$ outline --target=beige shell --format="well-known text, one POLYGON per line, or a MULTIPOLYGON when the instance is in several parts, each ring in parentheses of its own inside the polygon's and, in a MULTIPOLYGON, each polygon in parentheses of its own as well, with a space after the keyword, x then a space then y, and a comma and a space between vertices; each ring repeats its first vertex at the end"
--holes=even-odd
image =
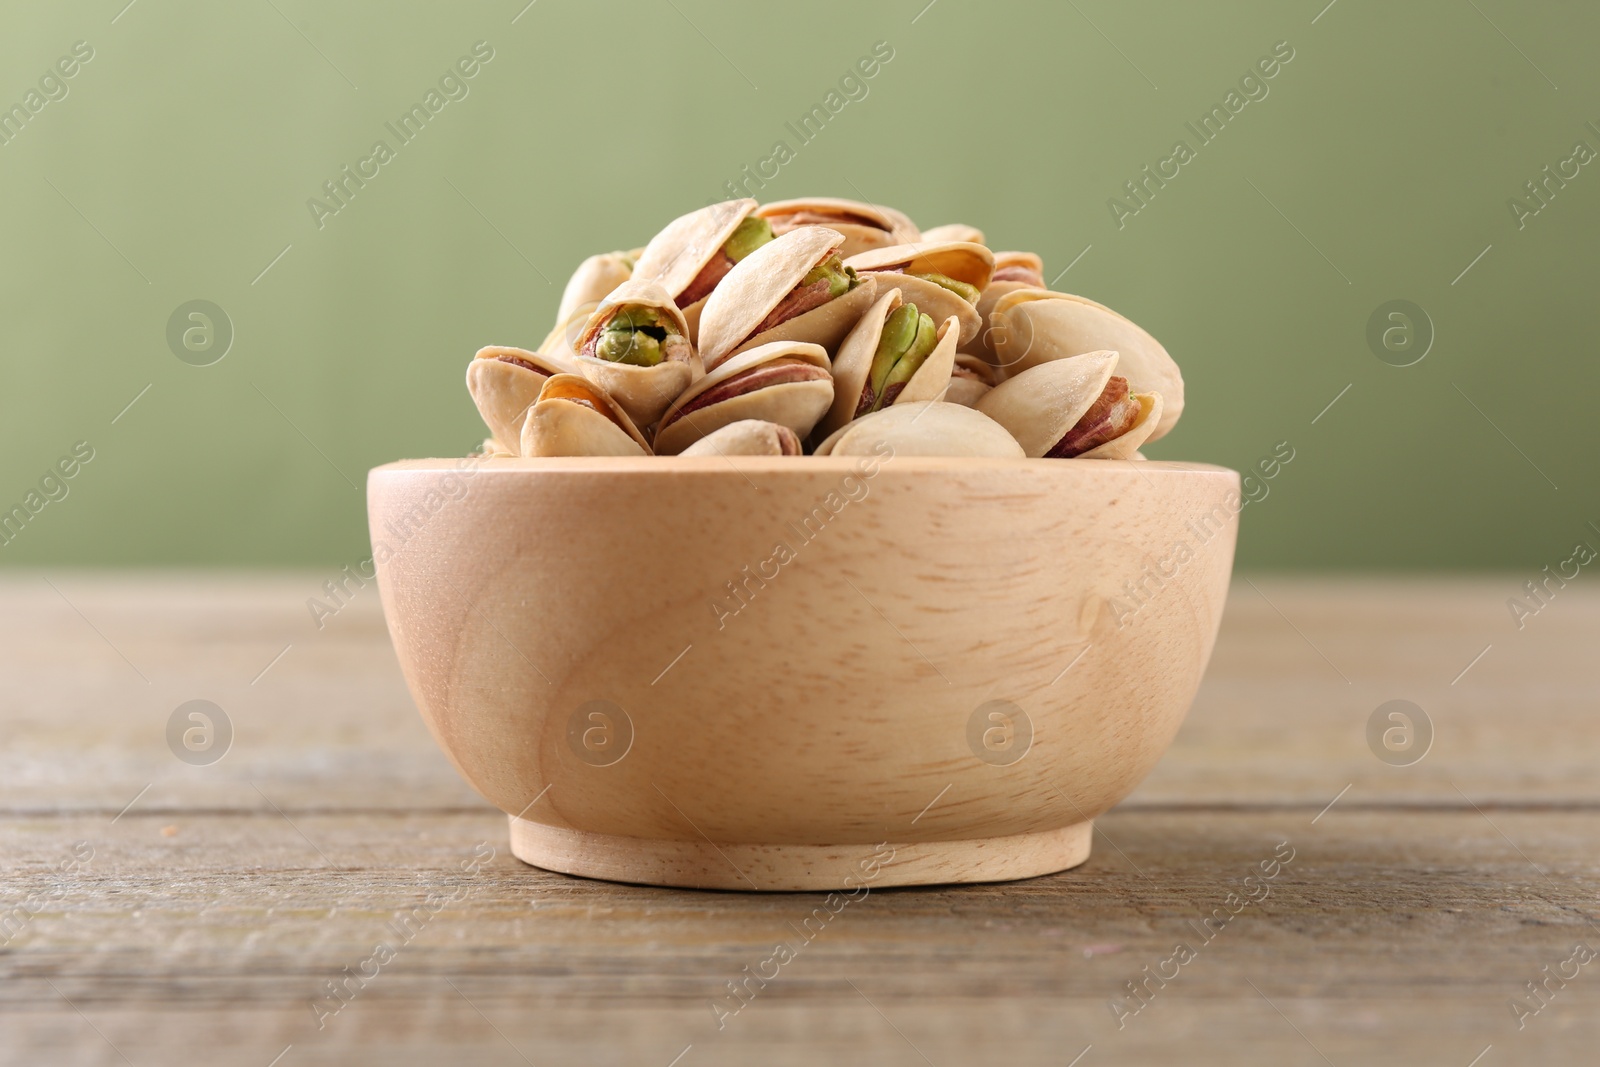
POLYGON ((733 351, 737 354, 765 344, 777 342, 800 342, 818 344, 831 353, 835 352, 866 309, 874 302, 878 292, 874 279, 864 277, 855 288, 821 306, 787 320, 775 327, 751 337, 733 351))
POLYGON ((948 402, 974 408, 980 399, 993 388, 995 375, 988 362, 975 355, 958 353, 955 357, 951 377, 943 399, 948 402))
POLYGON ((911 275, 915 273, 936 272, 983 290, 988 284, 993 267, 992 253, 982 245, 962 242, 946 242, 938 244, 902 245, 874 250, 848 259, 846 264, 866 276, 878 276, 880 287, 893 284, 902 288, 905 298, 939 321, 954 315, 960 322, 959 348, 968 347, 979 334, 984 321, 975 307, 960 296, 934 283, 911 275))
MULTIPOLYGON (((1005 279, 996 280, 991 275, 991 281, 982 291, 976 306, 982 326, 977 336, 971 342, 961 347, 963 352, 979 355, 992 365, 996 365, 996 357, 992 343, 990 316, 999 300, 1008 293, 1027 288, 1038 288, 1028 282, 1005 279)), ((994 253, 994 273, 1008 266, 1026 266, 1040 274, 1042 280, 1043 264, 1042 258, 1035 253, 1019 251, 999 251, 994 253)))
MULTIPOLYGON (((808 226, 793 230, 756 249, 737 264, 710 295, 700 316, 699 353, 708 372, 754 338, 750 334, 816 265, 824 261, 843 241, 841 234, 821 226, 808 226)), ((769 335, 801 318, 816 314, 853 294, 847 293, 838 299, 779 325, 769 335)), ((840 339, 849 330, 847 325, 838 335, 840 339)), ((776 341, 796 338, 770 338, 776 341)))
MULTIPOLYGON (((638 426, 652 425, 700 372, 691 344, 689 361, 667 360, 649 367, 610 362, 596 357, 578 354, 573 357, 579 372, 606 391, 628 414, 638 426)), ((575 340, 574 349, 579 353, 622 305, 641 305, 654 308, 666 314, 684 337, 688 338, 688 328, 684 316, 664 289, 655 282, 636 278, 622 284, 600 302, 575 340)))
POLYGON ((1083 297, 1037 289, 1021 289, 1004 295, 996 304, 990 320, 996 363, 1012 376, 1042 363, 1097 350, 1112 350, 1119 353, 1118 374, 1128 379, 1131 393, 1161 393, 1163 403, 1159 424, 1148 440, 1156 440, 1168 433, 1182 413, 1184 390, 1180 369, 1161 344, 1139 326, 1111 309, 1083 297))
POLYGON ((1161 419, 1164 399, 1157 393, 1129 394, 1140 403, 1141 411, 1139 420, 1124 434, 1082 453, 1076 459, 1145 459, 1138 451, 1139 447, 1148 440, 1161 419))
POLYGON ((576 356, 575 344, 578 336, 587 324, 590 317, 598 306, 598 300, 578 305, 554 326, 539 347, 539 351, 548 355, 570 361, 576 356))
POLYGON ((994 255, 988 248, 978 243, 948 241, 904 244, 881 248, 849 257, 845 263, 860 272, 891 270, 902 270, 908 273, 936 272, 973 286, 980 291, 988 284, 994 270, 994 255))
POLYGON ((734 355, 712 371, 699 379, 672 404, 663 416, 654 443, 657 454, 678 454, 690 445, 721 428, 741 420, 758 419, 786 426, 803 440, 830 405, 834 391, 831 379, 771 385, 715 403, 675 420, 675 413, 706 391, 774 359, 791 356, 826 370, 830 365, 826 351, 819 345, 796 342, 775 342, 734 355))
MULTIPOLYGON (((853 419, 868 378, 887 316, 904 303, 900 289, 890 289, 868 309, 840 346, 833 362, 834 395, 830 408, 814 432, 824 438, 853 419)), ((941 399, 948 386, 954 362, 958 324, 953 318, 947 318, 937 326, 938 343, 895 400, 895 404, 941 399)))
POLYGON ((520 437, 521 455, 526 457, 619 456, 651 455, 651 448, 625 411, 601 389, 584 377, 574 374, 559 374, 549 378, 523 424, 520 437))
POLYGON ((817 447, 815 455, 958 456, 1025 459, 1021 446, 1002 426, 974 409, 940 401, 926 401, 902 405, 897 404, 852 421, 834 432, 817 447))
POLYGON ((512 448, 517 447, 523 421, 550 376, 573 370, 563 361, 549 358, 535 352, 509 346, 488 346, 478 351, 466 370, 466 382, 469 393, 496 441, 509 443, 512 448), (542 368, 538 371, 494 357, 511 356, 542 368))
POLYGON ((922 230, 920 241, 924 243, 961 242, 983 245, 987 244, 983 231, 966 224, 953 223, 922 230))
POLYGON ((1004 426, 1019 443, 1029 458, 1043 458, 1079 421, 1101 395, 1119 362, 1118 352, 1098 351, 1041 364, 1009 378, 994 388, 978 402, 977 409, 1004 426))
POLYGON ((921 233, 909 217, 893 208, 848 199, 825 197, 811 197, 772 202, 761 206, 754 212, 758 216, 781 221, 782 217, 800 211, 837 216, 836 220, 827 222, 825 226, 840 233, 843 240, 841 256, 849 256, 875 248, 921 240, 921 233), (848 215, 870 220, 871 225, 848 221, 848 215))
POLYGON ((731 423, 707 435, 684 449, 679 455, 692 456, 758 455, 763 456, 800 455, 802 451, 801 438, 788 426, 762 420, 748 419, 731 423))
POLYGON ((580 305, 597 303, 618 286, 629 279, 633 271, 633 257, 625 252, 611 252, 588 257, 580 264, 566 284, 558 308, 556 319, 558 324, 567 320, 580 305))
POLYGON ((758 204, 752 197, 713 204, 675 219, 659 232, 646 246, 633 269, 633 278, 656 282, 675 300, 694 280, 758 204))

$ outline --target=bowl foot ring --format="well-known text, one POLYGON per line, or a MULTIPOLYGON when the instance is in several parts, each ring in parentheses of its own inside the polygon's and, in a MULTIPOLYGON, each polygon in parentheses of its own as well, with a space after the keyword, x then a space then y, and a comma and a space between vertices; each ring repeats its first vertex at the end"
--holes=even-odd
POLYGON ((830 845, 712 843, 708 840, 670 840, 646 839, 559 828, 509 816, 511 853, 530 865, 562 873, 612 881, 681 888, 776 891, 849 891, 875 887, 1006 881, 1059 872, 1086 862, 1092 848, 1092 821, 1044 831, 1004 836, 958 840, 830 845))

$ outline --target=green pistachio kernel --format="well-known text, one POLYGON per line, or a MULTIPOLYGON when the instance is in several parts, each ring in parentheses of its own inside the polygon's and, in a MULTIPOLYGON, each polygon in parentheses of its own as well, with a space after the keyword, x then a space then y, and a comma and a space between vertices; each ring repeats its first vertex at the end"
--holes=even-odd
POLYGON ((912 276, 935 284, 959 296, 968 303, 975 305, 980 295, 979 289, 971 285, 935 272, 913 274, 912 276))
POLYGON ((802 287, 811 285, 823 280, 828 281, 830 298, 835 298, 854 288, 860 281, 854 269, 843 265, 840 256, 836 254, 831 256, 811 269, 800 282, 802 287))
POLYGON ((773 240, 775 236, 769 221, 764 218, 751 216, 744 219, 721 248, 732 262, 738 263, 752 252, 773 240))
POLYGON ((598 358, 611 362, 639 366, 654 366, 663 361, 660 341, 643 331, 607 330, 600 337, 595 348, 595 354, 598 358))
POLYGON ((915 305, 907 303, 896 309, 886 319, 870 372, 867 394, 871 399, 858 414, 878 410, 897 393, 921 366, 936 345, 935 326, 930 316, 920 313, 915 305))

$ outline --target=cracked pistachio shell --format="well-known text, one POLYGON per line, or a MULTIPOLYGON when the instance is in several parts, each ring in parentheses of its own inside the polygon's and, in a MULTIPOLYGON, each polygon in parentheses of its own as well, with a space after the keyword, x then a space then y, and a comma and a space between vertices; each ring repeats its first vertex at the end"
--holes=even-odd
POLYGON ((584 348, 624 304, 653 307, 674 324, 687 343, 689 331, 683 314, 660 286, 648 280, 632 279, 613 290, 595 309, 574 341, 574 363, 581 374, 605 390, 627 413, 637 426, 651 426, 687 387, 700 370, 691 345, 689 360, 667 360, 649 367, 617 363, 581 354, 584 348))
POLYGON ((989 282, 993 267, 993 254, 982 245, 962 242, 945 242, 940 244, 910 244, 877 249, 850 258, 845 263, 865 276, 878 276, 880 288, 893 284, 902 289, 905 301, 915 304, 938 322, 955 315, 960 324, 958 348, 968 346, 979 334, 983 321, 974 305, 942 286, 912 275, 923 273, 937 273, 972 286, 981 292, 989 282))
POLYGON ((780 358, 794 358, 826 372, 830 366, 826 351, 818 345, 794 342, 773 342, 732 356, 715 369, 693 383, 664 413, 654 441, 657 454, 678 454, 697 441, 730 424, 744 420, 760 420, 785 426, 803 440, 828 408, 834 394, 831 375, 812 380, 761 386, 700 408, 678 418, 676 413, 704 394, 780 358))
POLYGON ((772 222, 775 230, 783 231, 791 226, 822 225, 842 234, 841 256, 850 256, 875 248, 921 240, 921 233, 908 216, 890 207, 841 198, 813 197, 771 202, 758 208, 755 214, 772 222))
MULTIPOLYGON (((833 362, 834 393, 832 404, 816 430, 818 436, 825 437, 853 419, 863 390, 866 386, 884 327, 889 315, 904 303, 900 289, 891 289, 873 303, 842 343, 833 362)), ((937 344, 892 403, 897 404, 941 399, 949 383, 954 363, 958 322, 951 316, 936 326, 937 344)))
POLYGON ((1043 363, 1098 350, 1112 350, 1119 354, 1117 374, 1128 379, 1131 393, 1160 393, 1163 401, 1159 424, 1149 439, 1154 441, 1169 432, 1182 413, 1184 393, 1181 371, 1162 345, 1146 331, 1113 310, 1083 297, 1027 287, 1007 294, 999 299, 991 316, 991 335, 997 363, 1011 377, 1043 363))
POLYGON ((950 380, 943 399, 948 402, 975 408, 978 401, 991 390, 994 384, 994 372, 987 362, 978 356, 958 353, 955 357, 950 380))
POLYGON ((987 244, 983 231, 966 224, 952 223, 923 230, 920 239, 922 243, 962 242, 983 245, 987 244))
POLYGON ((493 435, 493 440, 509 444, 512 450, 518 446, 523 421, 549 377, 573 370, 566 362, 523 349, 506 346, 489 346, 479 350, 465 372, 467 388, 481 416, 493 435))
POLYGON ((618 286, 629 279, 633 272, 633 259, 630 253, 612 252, 587 257, 579 266, 567 282, 559 304, 556 318, 558 324, 566 321, 580 305, 597 303, 618 286))
POLYGON ((938 456, 955 457, 1024 458, 1022 447, 1002 426, 975 409, 940 401, 927 401, 888 407, 846 424, 823 441, 815 451, 815 455, 855 455, 882 454, 886 445, 891 456, 938 456))
POLYGON ((981 356, 992 365, 996 364, 990 316, 999 300, 1008 293, 1021 289, 1044 287, 1042 257, 1030 252, 1003 251, 994 253, 994 273, 998 274, 1008 268, 1023 268, 1038 277, 1029 281, 991 277, 991 281, 982 291, 976 306, 983 327, 971 343, 963 346, 962 351, 981 356))
POLYGON ((1139 402, 1141 410, 1139 420, 1123 435, 1080 454, 1078 459, 1145 459, 1138 450, 1150 437, 1162 417, 1163 399, 1159 393, 1132 393, 1131 397, 1139 402))
POLYGON ((694 280, 758 204, 752 197, 717 203, 679 217, 667 225, 646 245, 633 270, 633 278, 657 283, 675 300, 694 280))
POLYGON ((832 351, 872 300, 872 291, 866 284, 753 337, 752 332, 798 286, 808 272, 835 252, 843 240, 837 232, 821 226, 806 226, 783 234, 749 254, 731 270, 706 300, 699 319, 698 350, 708 373, 735 353, 776 341, 796 341, 818 344, 832 351))
POLYGON ((1099 351, 1037 365, 1009 378, 988 392, 977 404, 977 409, 1004 426, 1019 443, 1029 458, 1042 458, 1071 430, 1100 396, 1118 365, 1119 359, 1117 352, 1099 351))
POLYGON ((616 456, 651 455, 651 448, 625 411, 601 389, 584 377, 574 374, 559 374, 548 379, 522 426, 520 441, 521 454, 526 457, 616 456))
POLYGON ((681 456, 727 456, 731 455, 794 456, 803 454, 799 436, 787 426, 762 420, 747 419, 731 423, 709 434, 683 450, 681 456))

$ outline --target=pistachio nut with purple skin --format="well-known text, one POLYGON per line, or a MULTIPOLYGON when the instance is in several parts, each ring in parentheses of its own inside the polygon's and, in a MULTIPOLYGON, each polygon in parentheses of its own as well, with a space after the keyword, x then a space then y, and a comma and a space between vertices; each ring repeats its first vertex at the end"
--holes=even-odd
POLYGON ((821 226, 802 226, 756 248, 733 267, 707 299, 701 313, 697 348, 709 373, 737 352, 778 341, 817 344, 832 352, 872 302, 876 290, 842 262, 838 253, 842 235, 821 226))
POLYGON ((814 432, 821 439, 850 421, 896 404, 941 399, 950 382, 959 326, 953 317, 938 323, 916 305, 904 301, 900 288, 887 290, 864 314, 841 345, 833 362, 834 396, 828 412, 814 432))
POLYGON ((773 342, 734 355, 697 381, 674 402, 661 419, 653 440, 657 454, 679 454, 696 442, 733 423, 745 420, 759 420, 785 426, 801 439, 808 435, 832 402, 834 391, 827 352, 818 345, 798 342, 773 342))
POLYGON ((768 220, 751 215, 757 205, 753 198, 716 203, 676 218, 653 237, 640 256, 634 268, 634 278, 658 282, 685 314, 692 340, 697 340, 699 317, 705 301, 736 264, 776 237, 768 220))
POLYGON ((522 423, 549 377, 574 369, 566 361, 523 349, 506 346, 489 346, 479 350, 467 367, 466 380, 469 393, 500 449, 514 454, 519 446, 522 423))
POLYGON ((1119 365, 1118 352, 1098 351, 1039 364, 1002 382, 979 399, 975 408, 1005 427, 1015 437, 1029 458, 1135 458, 1138 448, 1149 439, 1161 416, 1163 398, 1158 393, 1131 393, 1128 379, 1113 373, 1119 365))
POLYGON ((597 306, 575 343, 577 369, 612 396, 638 426, 651 426, 694 378, 699 368, 682 313, 663 289, 654 282, 634 279, 618 287, 597 306))
POLYGON ((958 347, 968 345, 979 333, 983 323, 975 307, 983 288, 989 284, 993 268, 993 254, 983 245, 966 242, 944 242, 901 245, 876 249, 850 258, 845 263, 864 276, 878 276, 881 289, 893 285, 902 288, 906 300, 917 305, 938 322, 955 315, 960 325, 958 347))

